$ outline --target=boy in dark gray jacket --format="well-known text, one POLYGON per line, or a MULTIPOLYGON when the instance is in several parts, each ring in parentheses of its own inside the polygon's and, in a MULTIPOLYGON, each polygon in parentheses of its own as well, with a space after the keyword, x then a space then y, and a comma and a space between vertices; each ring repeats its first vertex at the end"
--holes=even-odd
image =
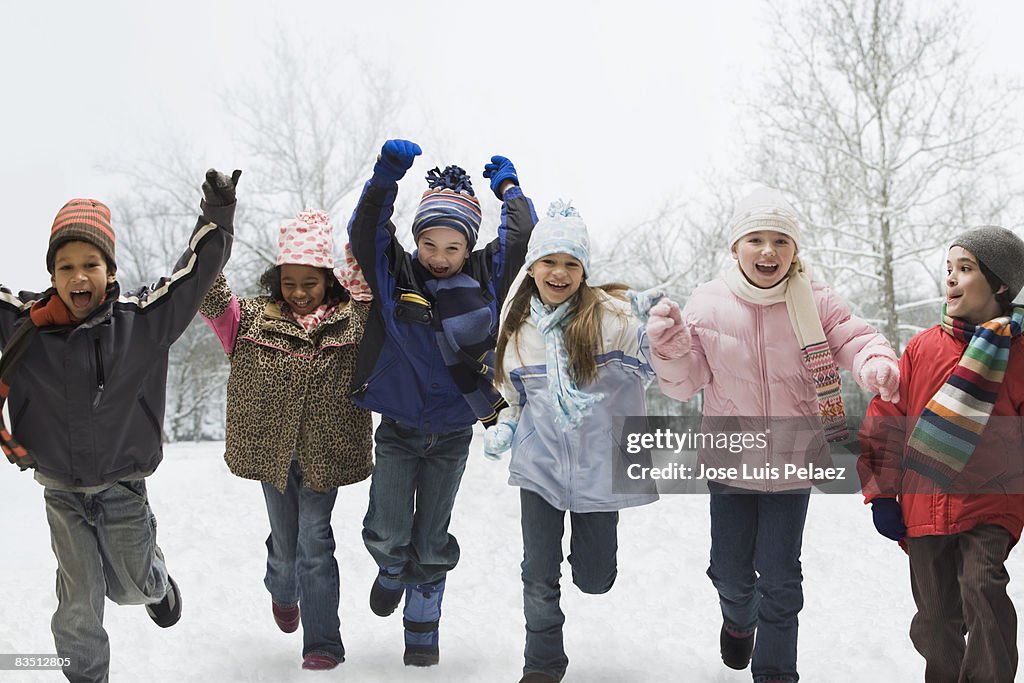
POLYGON ((166 570, 146 492, 145 479, 162 461, 162 432, 169 345, 184 332, 230 253, 238 171, 230 178, 211 169, 203 186, 202 215, 172 276, 122 296, 116 278, 115 240, 108 207, 94 199, 72 199, 59 211, 52 227, 46 259, 53 287, 39 294, 0 289, 0 405, 8 398, 13 430, 0 429, 0 442, 9 460, 24 469, 35 468, 35 479, 45 487, 44 498, 57 565, 57 609, 51 622, 58 656, 69 681, 107 681, 109 666, 109 643, 103 624, 105 596, 119 604, 145 604, 152 621, 165 628, 179 621, 182 597, 166 570))

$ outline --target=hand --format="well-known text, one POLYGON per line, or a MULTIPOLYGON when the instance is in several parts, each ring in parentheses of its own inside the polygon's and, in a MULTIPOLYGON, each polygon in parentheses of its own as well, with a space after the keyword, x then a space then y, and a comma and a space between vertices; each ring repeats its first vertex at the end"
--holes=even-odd
POLYGON ((895 541, 901 541, 906 535, 906 528, 903 518, 901 506, 895 498, 876 498, 871 501, 872 508, 873 522, 878 532, 885 537, 895 541))
POLYGON ((423 154, 420 146, 412 141, 397 139, 386 140, 374 167, 373 175, 389 182, 396 182, 401 179, 412 165, 416 156, 423 154))
POLYGON ((236 169, 229 177, 211 168, 206 173, 205 180, 201 186, 206 204, 212 206, 227 206, 236 202, 236 194, 235 190, 242 171, 236 169))
POLYGON ((882 400, 892 403, 898 403, 900 399, 899 389, 900 385, 900 380, 898 364, 890 358, 878 356, 867 359, 861 370, 862 385, 870 392, 877 393, 882 400))
POLYGON ((485 435, 483 454, 491 460, 500 460, 501 454, 510 449, 515 431, 515 425, 506 421, 502 421, 486 430, 485 435))
POLYGON ((518 186, 519 182, 515 168, 511 161, 505 157, 497 155, 491 157, 491 162, 484 165, 483 177, 490 179, 490 188, 500 202, 504 199, 501 191, 501 187, 505 181, 509 181, 518 186))
POLYGON ((680 309, 677 303, 666 297, 660 300, 655 306, 650 309, 646 330, 649 339, 652 352, 659 357, 667 360, 680 358, 689 353, 691 346, 690 331, 683 321, 680 309))

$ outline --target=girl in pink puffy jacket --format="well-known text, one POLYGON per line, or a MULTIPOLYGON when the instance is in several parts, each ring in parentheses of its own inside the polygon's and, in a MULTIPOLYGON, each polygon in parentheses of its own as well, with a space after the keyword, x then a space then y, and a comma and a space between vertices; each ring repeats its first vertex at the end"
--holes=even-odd
POLYGON ((879 393, 883 400, 898 400, 898 370, 894 351, 884 337, 855 315, 833 291, 809 278, 799 259, 800 226, 795 211, 778 192, 763 187, 741 201, 730 223, 729 247, 735 263, 719 278, 697 287, 683 310, 666 298, 653 308, 647 327, 654 367, 664 394, 685 401, 704 388, 704 432, 718 424, 760 434, 742 454, 705 448, 698 452, 706 472, 711 465, 721 477, 709 482, 711 521, 711 560, 708 574, 719 593, 723 622, 720 634, 721 655, 726 666, 741 670, 750 665, 755 683, 797 681, 797 616, 803 604, 800 552, 810 489, 831 462, 827 441, 846 437, 845 417, 840 390, 839 367, 850 370, 864 390, 879 393))

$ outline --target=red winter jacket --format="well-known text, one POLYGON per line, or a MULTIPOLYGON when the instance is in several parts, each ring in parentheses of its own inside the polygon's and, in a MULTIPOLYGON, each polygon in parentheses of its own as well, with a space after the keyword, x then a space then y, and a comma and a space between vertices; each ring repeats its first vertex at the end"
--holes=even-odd
POLYGON ((967 531, 981 524, 997 524, 1007 529, 1016 543, 1024 526, 1024 419, 1024 336, 1013 340, 1005 376, 987 426, 963 473, 952 484, 953 489, 968 490, 974 493, 947 493, 925 476, 902 468, 904 448, 916 418, 958 365, 967 345, 936 326, 913 337, 900 359, 900 402, 895 405, 873 398, 860 436, 862 451, 858 466, 866 500, 899 494, 908 537, 955 534, 967 531))

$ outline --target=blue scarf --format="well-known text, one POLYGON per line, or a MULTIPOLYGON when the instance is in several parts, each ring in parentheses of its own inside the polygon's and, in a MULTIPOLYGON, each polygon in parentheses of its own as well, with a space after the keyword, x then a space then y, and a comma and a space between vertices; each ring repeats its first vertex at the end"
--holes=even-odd
POLYGON ((531 320, 536 326, 543 338, 545 346, 545 357, 549 394, 556 424, 565 429, 573 429, 592 413, 593 406, 605 396, 600 393, 590 393, 579 390, 571 376, 568 353, 563 340, 563 330, 569 312, 575 300, 571 299, 555 307, 545 306, 538 297, 532 297, 531 302, 531 320))
POLYGON ((424 285, 435 302, 434 325, 437 343, 450 375, 475 415, 486 427, 495 424, 498 412, 507 405, 493 385, 494 373, 494 352, 496 340, 496 322, 488 302, 483 295, 481 283, 470 275, 461 272, 445 279, 425 278, 424 285))

